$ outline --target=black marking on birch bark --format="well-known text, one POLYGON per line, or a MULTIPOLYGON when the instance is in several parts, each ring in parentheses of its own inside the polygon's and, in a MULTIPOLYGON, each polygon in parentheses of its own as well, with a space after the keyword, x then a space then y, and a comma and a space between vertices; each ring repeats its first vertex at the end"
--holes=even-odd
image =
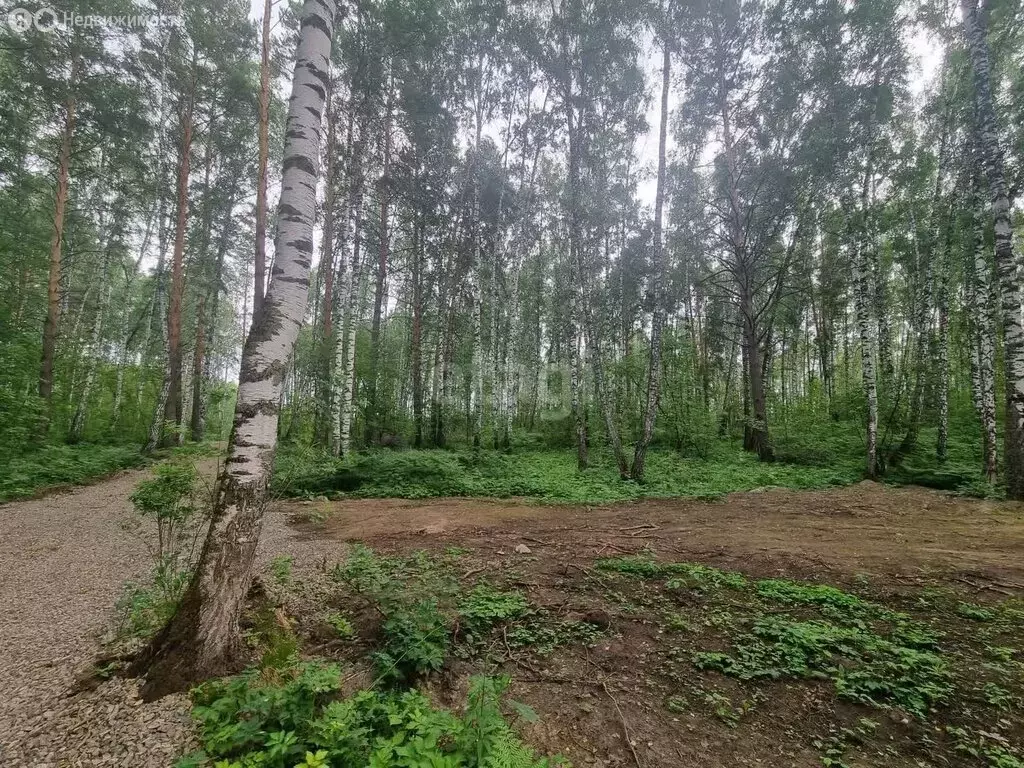
MULTIPOLYGON (((278 408, 277 401, 264 400, 253 403, 244 404, 238 407, 238 412, 244 416, 245 420, 250 420, 260 415, 269 416, 274 416, 278 414, 278 408)), ((252 447, 262 445, 262 443, 251 443, 239 438, 236 442, 236 446, 252 447)))
MULTIPOLYGON (((303 87, 310 89, 315 93, 318 100, 322 101, 326 99, 326 86, 315 83, 304 83, 303 87)), ((326 75, 321 75, 320 71, 310 67, 310 74, 322 81, 326 83, 326 75)), ((316 114, 320 114, 318 110, 310 109, 316 114)))
MULTIPOLYGON (((274 336, 281 326, 282 321, 278 312, 272 313, 264 313, 263 320, 260 324, 254 326, 250 331, 250 338, 252 342, 258 344, 267 341, 274 336)), ((246 383, 253 383, 266 380, 266 376, 261 374, 246 379, 246 383)))
POLYGON ((305 173, 315 176, 316 170, 313 163, 310 158, 304 155, 294 155, 284 160, 283 169, 286 172, 294 168, 298 169, 305 173))
POLYGON ((307 140, 306 128, 300 125, 295 126, 289 126, 286 132, 286 138, 307 140))
POLYGON ((303 285, 308 287, 309 281, 298 277, 288 277, 282 276, 278 278, 281 282, 291 284, 296 284, 303 285))
POLYGON ((301 238, 284 243, 285 247, 293 247, 301 253, 305 253, 312 254, 314 249, 312 239, 301 238))
POLYGON ((295 207, 288 204, 281 204, 279 207, 279 217, 286 218, 290 221, 300 221, 304 218, 304 213, 295 207))
MULTIPOLYGON (((328 23, 321 15, 313 14, 306 17, 303 22, 302 27, 304 28, 308 26, 316 28, 329 38, 333 36, 328 23)), ((333 16, 329 8, 325 8, 325 12, 323 15, 329 18, 333 16)))

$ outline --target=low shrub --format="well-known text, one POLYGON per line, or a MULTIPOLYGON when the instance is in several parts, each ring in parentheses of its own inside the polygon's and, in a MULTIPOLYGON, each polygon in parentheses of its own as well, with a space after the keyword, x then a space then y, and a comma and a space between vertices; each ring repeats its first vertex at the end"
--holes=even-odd
MULTIPOLYGON (((340 696, 341 672, 338 666, 313 662, 297 666, 270 680, 255 669, 234 678, 207 683, 193 691, 193 715, 198 724, 202 750, 179 761, 176 768, 216 765, 220 768, 388 768, 549 768, 558 762, 536 756, 520 739, 501 711, 501 698, 508 685, 508 678, 471 677, 465 713, 460 715, 434 707, 426 696, 415 689, 399 693, 366 689, 348 697, 340 696)), ((527 706, 509 702, 520 719, 532 720, 537 717, 527 706)))

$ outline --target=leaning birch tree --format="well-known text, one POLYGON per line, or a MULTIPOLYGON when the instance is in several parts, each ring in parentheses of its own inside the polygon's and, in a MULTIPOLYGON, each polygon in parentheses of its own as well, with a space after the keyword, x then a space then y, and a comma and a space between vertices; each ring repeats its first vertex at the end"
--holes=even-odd
POLYGON ((312 254, 321 131, 335 14, 335 0, 306 0, 303 9, 287 123, 278 227, 275 242, 276 261, 268 291, 258 311, 243 350, 236 407, 227 460, 219 478, 210 528, 194 576, 176 611, 138 661, 148 672, 143 694, 152 697, 179 690, 200 679, 228 672, 234 667, 240 646, 239 619, 252 577, 253 563, 261 530, 276 443, 280 400, 289 358, 293 351, 307 302, 312 254))

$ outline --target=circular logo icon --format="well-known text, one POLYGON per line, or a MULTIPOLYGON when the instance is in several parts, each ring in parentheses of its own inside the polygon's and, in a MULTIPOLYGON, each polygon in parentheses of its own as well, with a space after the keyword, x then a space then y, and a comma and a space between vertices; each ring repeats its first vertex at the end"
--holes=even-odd
POLYGON ((16 32, 21 33, 27 32, 32 27, 34 16, 29 10, 22 8, 15 8, 8 13, 7 18, 8 25, 16 32))
POLYGON ((57 11, 53 8, 48 6, 42 8, 35 13, 33 18, 36 28, 42 31, 50 31, 56 28, 59 23, 57 11))

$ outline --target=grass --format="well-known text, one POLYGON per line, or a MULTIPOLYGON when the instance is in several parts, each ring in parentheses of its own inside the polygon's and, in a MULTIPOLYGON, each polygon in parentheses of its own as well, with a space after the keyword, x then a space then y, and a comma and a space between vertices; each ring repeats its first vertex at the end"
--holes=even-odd
POLYGON ((345 496, 365 498, 497 497, 522 497, 548 503, 598 504, 650 498, 689 497, 715 499, 728 493, 770 486, 812 489, 848 484, 859 479, 859 470, 853 466, 817 467, 778 463, 765 465, 749 454, 724 451, 713 460, 683 458, 673 452, 659 450, 648 455, 647 480, 642 484, 620 480, 610 457, 595 454, 592 467, 582 472, 577 471, 575 455, 566 450, 539 450, 509 454, 485 452, 478 456, 468 451, 374 451, 338 460, 311 449, 288 446, 279 451, 273 484, 274 492, 288 497, 345 496))
POLYGON ((7 459, 6 470, 0 478, 0 502, 30 497, 46 489, 63 486, 81 484, 113 473, 123 469, 142 465, 146 460, 136 444, 77 444, 73 445, 50 445, 7 459))
POLYGON ((0 477, 0 503, 35 496, 45 491, 68 486, 83 485, 125 469, 138 467, 172 457, 196 457, 214 455, 220 450, 212 443, 188 444, 168 450, 159 451, 150 456, 143 455, 137 443, 94 444, 81 443, 76 445, 54 444, 2 459, 6 464, 5 471, 0 477))
MULTIPOLYGON (((690 456, 660 447, 649 452, 644 483, 621 480, 610 452, 596 444, 591 449, 591 467, 579 472, 572 448, 546 447, 536 436, 522 435, 511 453, 487 449, 475 454, 471 449, 437 450, 369 450, 337 459, 314 447, 292 444, 279 446, 272 489, 279 495, 311 498, 320 496, 365 498, 520 497, 543 503, 596 504, 634 501, 647 498, 695 498, 713 500, 730 493, 765 487, 816 489, 852 484, 864 478, 864 447, 859 427, 851 422, 831 422, 800 425, 800 429, 780 429, 776 435, 778 462, 765 464, 730 440, 711 440, 701 456, 690 456)), ((917 450, 888 472, 886 483, 922 485, 972 496, 997 497, 1002 490, 983 481, 977 456, 977 436, 959 425, 950 432, 948 461, 939 464, 934 457, 935 428, 922 429, 917 450)))

